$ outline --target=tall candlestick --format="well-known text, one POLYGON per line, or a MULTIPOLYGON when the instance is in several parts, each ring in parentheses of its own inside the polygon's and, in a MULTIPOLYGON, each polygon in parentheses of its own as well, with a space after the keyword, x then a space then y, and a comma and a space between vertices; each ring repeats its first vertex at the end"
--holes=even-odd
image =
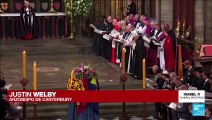
POLYGON ((183 32, 182 30, 183 33, 181 37, 184 38, 185 38, 185 20, 184 18, 183 25, 183 32))
POLYGON ((183 27, 185 27, 185 18, 183 21, 183 27))
POLYGON ((122 50, 122 62, 121 60, 122 66, 122 74, 125 74, 125 55, 126 49, 124 47, 122 50))
POLYGON ((143 70, 142 68, 143 74, 142 72, 143 76, 142 74, 143 78, 143 89, 146 89, 146 62, 144 58, 142 62, 143 66, 142 64, 143 70))
POLYGON ((36 62, 34 62, 33 69, 33 80, 34 90, 37 90, 37 81, 36 68, 36 62))
POLYGON ((183 67, 182 64, 183 66, 182 61, 182 50, 181 45, 177 45, 178 51, 178 76, 181 78, 183 78, 183 67))
POLYGON ((177 23, 177 27, 180 27, 180 20, 178 16, 177 23))
POLYGON ((22 71, 23 69, 22 75, 23 73, 23 79, 26 79, 26 51, 23 51, 22 53, 22 57, 23 61, 22 59, 23 68, 22 71))
POLYGON ((175 32, 176 36, 178 37, 179 36, 180 26, 180 21, 178 16, 177 22, 177 26, 175 32))
POLYGON ((69 37, 70 39, 74 39, 73 28, 73 2, 74 1, 70 0, 70 11, 71 9, 70 13, 71 12, 70 16, 70 20, 71 28, 70 26, 71 30, 71 35, 69 37))

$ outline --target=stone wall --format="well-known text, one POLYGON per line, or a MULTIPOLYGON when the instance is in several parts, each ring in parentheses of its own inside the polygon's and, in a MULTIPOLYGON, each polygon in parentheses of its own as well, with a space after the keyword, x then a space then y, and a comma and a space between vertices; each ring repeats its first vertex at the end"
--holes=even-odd
POLYGON ((205 7, 205 12, 206 10, 205 17, 205 42, 204 40, 205 44, 212 44, 212 14, 211 16, 212 12, 211 14, 212 10, 212 0, 206 0, 205 7))
POLYGON ((173 23, 173 0, 161 0, 161 5, 160 3, 161 7, 160 6, 161 10, 161 15, 160 13, 161 17, 161 23, 165 23, 169 24, 170 27, 172 27, 173 23))
POLYGON ((198 43, 203 44, 204 42, 204 1, 202 0, 196 0, 195 3, 195 25, 194 23, 195 31, 195 39, 199 40, 198 41, 198 43))
MULTIPOLYGON (((195 21, 194 25, 195 29, 195 38, 198 39, 198 43, 205 44, 212 44, 212 14, 211 16, 212 8, 212 0, 195 0, 195 21)), ((173 24, 173 0, 156 0, 156 18, 162 23, 166 23, 170 25, 171 28, 173 24)))

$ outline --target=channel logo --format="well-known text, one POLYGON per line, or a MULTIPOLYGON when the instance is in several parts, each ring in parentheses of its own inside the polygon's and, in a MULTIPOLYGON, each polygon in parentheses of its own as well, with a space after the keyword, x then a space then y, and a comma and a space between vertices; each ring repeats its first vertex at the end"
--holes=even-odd
POLYGON ((205 116, 205 104, 199 104, 196 103, 192 104, 192 116, 205 116))

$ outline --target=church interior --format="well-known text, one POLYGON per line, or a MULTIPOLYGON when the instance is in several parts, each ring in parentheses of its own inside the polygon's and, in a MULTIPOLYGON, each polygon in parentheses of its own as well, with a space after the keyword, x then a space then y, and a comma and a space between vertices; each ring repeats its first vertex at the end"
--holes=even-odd
POLYGON ((79 69, 83 66, 83 70, 88 66, 94 70, 98 77, 94 84, 91 78, 91 83, 96 85, 92 90, 190 90, 205 90, 206 95, 205 110, 204 116, 198 117, 192 116, 191 107, 192 104, 179 104, 180 108, 170 109, 170 103, 142 103, 138 102, 134 103, 98 103, 98 112, 94 112, 93 103, 89 104, 85 110, 80 115, 73 112, 76 108, 77 104, 63 103, 24 103, 8 103, 14 115, 6 110, 7 107, 0 108, 0 119, 4 120, 29 120, 33 119, 38 120, 178 120, 182 119, 191 120, 212 120, 212 14, 212 0, 0 0, 0 79, 1 96, 0 106, 7 106, 4 102, 6 95, 3 91, 7 89, 16 90, 72 90, 77 88, 70 85, 74 70, 79 69), (186 109, 186 114, 179 111, 184 108, 186 109))

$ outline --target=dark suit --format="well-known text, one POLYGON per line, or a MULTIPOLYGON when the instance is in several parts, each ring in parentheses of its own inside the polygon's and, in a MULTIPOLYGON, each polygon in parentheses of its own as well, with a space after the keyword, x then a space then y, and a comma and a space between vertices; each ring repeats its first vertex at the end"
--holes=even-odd
POLYGON ((208 79, 207 81, 202 84, 201 90, 205 90, 205 92, 210 92, 211 86, 210 82, 209 81, 208 79))
POLYGON ((179 118, 182 119, 188 120, 192 120, 192 116, 189 110, 190 109, 188 109, 191 104, 189 103, 183 103, 181 108, 177 108, 177 112, 179 113, 179 118))
MULTIPOLYGON (((163 110, 162 106, 164 104, 159 103, 155 103, 155 107, 158 119, 159 119, 160 116, 159 117, 159 113, 161 115, 165 115, 163 113, 164 108, 163 110)), ((164 83, 164 79, 162 78, 157 78, 156 81, 157 85, 154 87, 157 89, 162 89, 164 83)))
POLYGON ((195 69, 192 67, 191 69, 186 71, 185 77, 182 83, 185 84, 190 84, 191 85, 192 84, 192 80, 194 77, 193 70, 195 69))
POLYGON ((203 78, 197 78, 196 81, 196 86, 193 87, 197 87, 198 90, 203 90, 203 88, 202 88, 205 81, 203 78))
POLYGON ((0 120, 8 120, 4 117, 7 115, 7 110, 8 112, 11 108, 11 107, 7 100, 3 99, 2 94, 3 96, 3 92, 4 91, 0 90, 0 107, 1 105, 0 110, 0 120))
POLYGON ((133 14, 134 16, 136 13, 136 5, 133 1, 128 5, 127 10, 127 15, 133 14))

